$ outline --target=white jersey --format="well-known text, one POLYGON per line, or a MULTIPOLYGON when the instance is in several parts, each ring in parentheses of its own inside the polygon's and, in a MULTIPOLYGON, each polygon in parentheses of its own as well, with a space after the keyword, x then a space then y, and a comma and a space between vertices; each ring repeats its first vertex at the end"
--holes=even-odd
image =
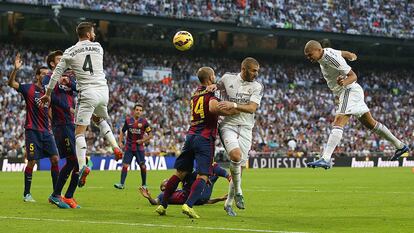
POLYGON ((321 59, 318 61, 320 65, 323 76, 327 83, 328 87, 332 90, 334 94, 338 95, 343 90, 352 86, 355 82, 346 86, 342 86, 338 85, 336 80, 338 76, 345 76, 351 71, 351 67, 347 64, 345 60, 342 56, 340 50, 336 50, 331 48, 324 48, 324 53, 321 59))
MULTIPOLYGON (((224 100, 234 102, 240 105, 247 104, 251 101, 257 103, 259 106, 263 95, 263 85, 257 81, 249 82, 242 79, 239 72, 239 74, 226 74, 218 81, 217 86, 220 92, 220 96, 221 100, 224 100)), ((247 126, 249 128, 253 128, 255 120, 255 114, 253 114, 242 112, 236 115, 230 116, 225 116, 222 122, 222 124, 247 126)))
POLYGON ((73 46, 67 49, 64 53, 60 61, 56 67, 52 75, 48 88, 53 89, 57 81, 61 76, 67 68, 71 68, 74 72, 76 76, 77 82, 77 90, 80 91, 87 89, 107 87, 107 80, 106 80, 103 68, 103 56, 104 52, 102 46, 97 42, 92 42, 88 40, 80 41, 73 46))

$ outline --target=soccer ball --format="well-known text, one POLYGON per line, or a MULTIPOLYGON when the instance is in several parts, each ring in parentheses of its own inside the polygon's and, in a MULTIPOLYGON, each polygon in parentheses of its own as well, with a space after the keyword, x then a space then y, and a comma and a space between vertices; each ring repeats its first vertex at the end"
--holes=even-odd
POLYGON ((173 38, 173 43, 176 49, 183 51, 187 50, 191 48, 193 44, 193 38, 191 34, 189 32, 185 31, 180 31, 176 33, 173 38))

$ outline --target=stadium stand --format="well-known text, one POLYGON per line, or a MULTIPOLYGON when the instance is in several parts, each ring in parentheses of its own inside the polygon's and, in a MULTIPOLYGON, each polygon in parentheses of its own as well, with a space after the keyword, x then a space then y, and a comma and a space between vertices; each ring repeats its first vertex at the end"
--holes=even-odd
POLYGON ((244 26, 266 28, 278 28, 333 32, 353 34, 370 35, 403 38, 414 38, 414 1, 385 1, 377 0, 347 1, 339 1, 325 0, 321 1, 289 0, 253 0, 249 1, 243 0, 216 0, 210 1, 192 0, 187 2, 171 0, 131 0, 127 1, 73 0, 68 1, 54 0, 33 1, 23 0, 7 0, 6 2, 46 5, 53 5, 60 4, 66 7, 120 13, 154 16, 182 19, 190 19, 206 21, 235 23, 239 26, 244 26))

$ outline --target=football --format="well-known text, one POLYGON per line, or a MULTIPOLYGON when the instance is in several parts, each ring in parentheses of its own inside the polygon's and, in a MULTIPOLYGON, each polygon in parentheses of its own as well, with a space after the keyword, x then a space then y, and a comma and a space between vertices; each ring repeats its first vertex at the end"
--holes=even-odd
POLYGON ((173 38, 173 43, 176 49, 180 50, 181 51, 185 51, 191 48, 193 44, 193 39, 192 34, 186 31, 180 31, 176 33, 173 38))

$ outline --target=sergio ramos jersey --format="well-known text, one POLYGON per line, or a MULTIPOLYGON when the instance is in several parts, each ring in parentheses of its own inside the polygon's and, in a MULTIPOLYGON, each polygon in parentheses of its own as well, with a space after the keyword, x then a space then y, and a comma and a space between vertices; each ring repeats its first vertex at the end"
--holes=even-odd
POLYGON ((92 42, 88 40, 80 41, 73 46, 67 49, 64 53, 60 61, 54 71, 48 88, 53 89, 58 79, 63 73, 67 68, 71 68, 74 72, 76 76, 77 85, 76 89, 79 91, 82 91, 86 89, 98 89, 103 87, 107 87, 107 80, 106 80, 103 68, 103 56, 104 52, 102 46, 97 42, 92 42))
POLYGON ((346 86, 342 86, 338 85, 336 80, 338 76, 345 76, 351 71, 351 67, 347 64, 345 60, 342 56, 340 50, 336 50, 331 48, 324 48, 324 53, 322 57, 318 62, 320 66, 323 76, 326 81, 328 86, 333 93, 337 96, 343 90, 350 87, 356 83, 356 82, 350 84, 346 86))
MULTIPOLYGON (((221 100, 224 100, 234 102, 240 105, 247 104, 251 101, 254 102, 260 106, 260 103, 263 96, 263 85, 256 81, 251 82, 245 81, 241 78, 240 73, 236 74, 227 73, 218 81, 217 86, 220 92, 220 96, 221 100)), ((246 126, 250 128, 253 128, 255 120, 255 114, 253 114, 242 112, 240 114, 229 116, 225 116, 221 124, 235 125, 239 125, 246 126)))

